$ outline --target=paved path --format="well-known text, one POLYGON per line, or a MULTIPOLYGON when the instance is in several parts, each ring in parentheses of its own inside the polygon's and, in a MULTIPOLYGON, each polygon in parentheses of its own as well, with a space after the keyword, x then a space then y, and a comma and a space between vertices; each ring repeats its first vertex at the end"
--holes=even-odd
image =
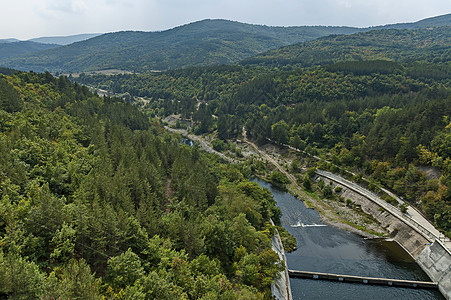
MULTIPOLYGON (((442 234, 424 217, 422 213, 418 211, 415 207, 408 205, 407 207, 407 211, 404 215, 412 219, 420 224, 426 229, 432 233, 435 237, 439 237, 443 238, 443 234, 442 234)), ((400 205, 406 203, 397 196, 388 190, 384 188, 380 187, 380 189, 396 200, 397 200, 400 205)))
MULTIPOLYGON (((408 205, 407 213, 402 213, 400 209, 390 204, 371 192, 358 185, 339 176, 322 170, 316 170, 318 175, 334 181, 364 196, 377 204, 398 218, 432 242, 438 239, 444 244, 449 251, 451 251, 451 239, 445 239, 443 234, 438 231, 435 227, 414 208, 408 205)), ((395 198, 400 203, 405 203, 395 195, 389 192, 389 195, 395 198)))

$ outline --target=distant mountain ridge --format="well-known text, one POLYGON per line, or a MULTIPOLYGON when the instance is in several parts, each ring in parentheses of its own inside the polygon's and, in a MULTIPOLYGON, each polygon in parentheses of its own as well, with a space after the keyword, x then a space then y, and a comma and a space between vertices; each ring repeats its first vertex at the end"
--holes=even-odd
POLYGON ((33 53, 39 51, 50 49, 58 47, 58 45, 52 44, 45 44, 28 41, 11 41, 13 42, 0 43, 0 60, 5 59, 23 54, 33 53))
POLYGON ((62 71, 66 72, 89 71, 107 69, 120 69, 140 72, 144 71, 174 69, 189 66, 200 66, 235 63, 257 54, 301 41, 311 40, 323 36, 333 34, 347 34, 358 32, 358 28, 317 26, 313 27, 302 26, 298 27, 273 27, 258 25, 253 25, 224 20, 203 20, 160 32, 146 32, 128 31, 104 34, 84 41, 33 54, 16 57, 6 61, 0 61, 1 65, 21 70, 28 70, 41 71, 48 70, 54 72, 62 71))
POLYGON ((370 27, 370 29, 416 29, 436 27, 447 26, 451 26, 451 14, 445 14, 447 15, 442 15, 434 17, 427 18, 416 22, 408 23, 391 24, 382 26, 370 27))
POLYGON ((31 41, 33 42, 49 44, 66 45, 82 41, 101 35, 101 33, 94 33, 92 34, 81 34, 66 36, 57 36, 43 37, 33 38, 27 41, 31 41))
POLYGON ((13 38, 9 38, 7 39, 0 39, 0 43, 6 43, 19 42, 20 40, 13 38))
POLYGON ((16 38, 0 39, 0 60, 12 58, 18 56, 36 52, 44 50, 51 49, 64 45, 70 44, 74 42, 83 41, 101 34, 80 34, 78 35, 65 36, 51 37, 44 37, 29 39, 31 40, 22 41, 16 38))
POLYGON ((346 61, 381 60, 391 60, 401 62, 417 61, 421 60, 431 62, 451 62, 451 25, 426 29, 394 29, 374 30, 348 35, 334 35, 320 38, 309 42, 290 45, 260 54, 242 61, 241 65, 257 65, 271 67, 282 67, 286 66, 297 67, 308 67, 346 61))
POLYGON ((260 25, 254 25, 225 20, 203 20, 160 32, 147 32, 127 31, 103 34, 90 39, 64 46, 7 59, 0 59, 0 66, 24 70, 63 72, 78 72, 108 69, 119 69, 140 72, 173 69, 191 66, 202 66, 224 64, 232 64, 268 51, 293 44, 314 40, 324 36, 350 34, 382 28, 427 28, 437 24, 451 24, 451 15, 445 15, 413 23, 397 24, 371 28, 363 28, 320 26, 275 27, 260 25))

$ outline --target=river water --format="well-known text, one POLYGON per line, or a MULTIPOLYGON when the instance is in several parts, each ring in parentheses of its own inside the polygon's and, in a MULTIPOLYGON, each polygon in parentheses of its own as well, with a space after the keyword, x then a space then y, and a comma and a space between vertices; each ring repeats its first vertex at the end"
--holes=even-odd
MULTIPOLYGON (((257 183, 271 191, 282 212, 281 224, 296 238, 299 249, 286 255, 289 269, 364 276, 412 280, 430 281, 428 277, 407 253, 394 242, 388 242, 381 240, 366 240, 359 236, 332 226, 328 226, 321 222, 319 215, 315 210, 306 208, 302 202, 290 194, 274 188, 268 183, 259 179, 254 179, 257 183)), ((293 299, 335 299, 369 299, 382 299, 386 300, 395 299, 399 300, 404 299, 444 299, 440 292, 435 290, 413 289, 334 282, 317 280, 290 278, 293 299)))

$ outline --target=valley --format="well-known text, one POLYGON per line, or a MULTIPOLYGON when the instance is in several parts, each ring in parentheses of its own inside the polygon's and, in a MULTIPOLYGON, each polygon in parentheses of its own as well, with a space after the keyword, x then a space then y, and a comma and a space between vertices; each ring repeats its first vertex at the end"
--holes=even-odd
MULTIPOLYGON (((207 19, 160 31, 121 31, 102 34, 50 37, 21 42, 16 39, 0 40, 0 299, 272 299, 278 274, 287 274, 286 262, 300 270, 374 277, 384 277, 437 282, 439 291, 409 291, 363 286, 357 295, 352 286, 291 279, 294 297, 331 299, 335 293, 344 299, 358 299, 362 295, 416 299, 450 297, 451 193, 451 14, 413 22, 363 28, 342 26, 277 26, 255 25, 221 19, 207 19), (272 251, 277 231, 288 255, 272 251), (61 44, 44 44, 52 40, 61 44)), ((288 285, 289 279, 281 278, 277 284, 288 285)))

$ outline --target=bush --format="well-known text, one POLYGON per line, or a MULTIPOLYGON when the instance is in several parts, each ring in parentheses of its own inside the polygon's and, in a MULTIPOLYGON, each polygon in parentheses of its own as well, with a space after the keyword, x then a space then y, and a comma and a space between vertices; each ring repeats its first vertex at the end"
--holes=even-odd
POLYGON ((308 191, 312 191, 312 182, 309 176, 307 174, 304 178, 303 183, 304 188, 308 191))
POLYGON ((175 125, 175 128, 178 129, 187 129, 187 125, 185 123, 178 121, 177 121, 175 125))
POLYGON ((291 170, 294 172, 299 172, 300 170, 299 164, 299 160, 297 159, 296 159, 292 161, 290 167, 291 165, 291 170))
POLYGON ((220 152, 226 150, 227 148, 227 144, 223 141, 219 139, 215 139, 211 141, 213 142, 212 143, 213 149, 220 152))
POLYGON ((398 206, 398 204, 399 204, 397 200, 390 196, 386 195, 382 196, 382 198, 387 202, 393 205, 394 206, 398 206))
POLYGON ((307 170, 307 175, 310 176, 308 177, 312 179, 315 175, 316 169, 315 167, 312 167, 307 170))
POLYGON ((272 181, 270 182, 276 185, 284 185, 289 183, 287 176, 279 171, 276 171, 272 172, 270 179, 272 181))
POLYGON ((333 197, 333 194, 332 189, 330 185, 325 185, 323 189, 322 190, 322 194, 324 197, 329 199, 333 197))
POLYGON ((336 194, 337 192, 337 194, 342 192, 343 188, 340 186, 337 186, 334 190, 336 194))

